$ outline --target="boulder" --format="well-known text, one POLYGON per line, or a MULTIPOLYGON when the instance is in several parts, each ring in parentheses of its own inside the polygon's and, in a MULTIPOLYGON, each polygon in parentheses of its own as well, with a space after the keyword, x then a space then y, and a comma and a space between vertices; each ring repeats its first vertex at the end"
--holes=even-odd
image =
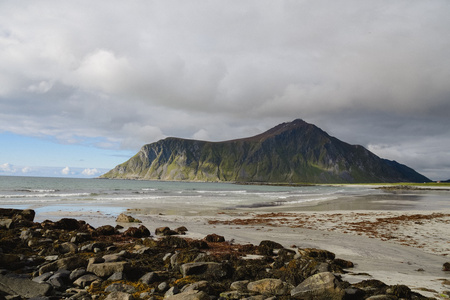
POLYGON ((80 268, 73 270, 69 276, 69 279, 72 281, 74 281, 80 277, 86 274, 86 269, 84 268, 80 268))
POLYGON ((321 260, 325 260, 329 259, 330 260, 334 260, 335 258, 335 254, 329 251, 321 249, 309 248, 304 248, 300 249, 299 247, 298 252, 302 257, 310 257, 321 260))
POLYGON ((106 236, 113 235, 118 233, 116 229, 113 226, 109 225, 106 225, 99 227, 95 230, 95 234, 99 236, 106 235, 106 236))
POLYGON ((141 221, 123 213, 122 213, 117 217, 116 222, 123 223, 141 223, 141 221))
POLYGON ((173 231, 177 232, 177 233, 182 235, 187 234, 185 233, 189 230, 184 226, 182 226, 177 228, 173 231))
POLYGON ((450 271, 450 262, 447 262, 443 264, 443 266, 442 270, 445 271, 450 271))
POLYGON ((78 252, 78 248, 77 245, 71 242, 66 242, 60 245, 59 245, 58 249, 59 253, 63 254, 70 253, 76 253, 78 252))
POLYGON ((130 285, 122 283, 112 283, 105 288, 105 292, 111 293, 112 292, 121 292, 128 293, 132 294, 137 292, 136 288, 130 285))
POLYGON ((123 272, 116 272, 110 276, 107 280, 112 281, 126 280, 127 278, 126 274, 123 272))
POLYGON ((168 227, 160 227, 155 229, 155 234, 159 236, 169 236, 179 234, 176 231, 172 230, 168 227))
POLYGON ((201 291, 191 290, 193 291, 188 291, 184 293, 177 294, 175 295, 169 296, 166 298, 163 299, 168 300, 210 300, 210 297, 205 292, 201 291))
POLYGON ((166 236, 166 237, 160 240, 159 243, 162 246, 178 248, 186 248, 189 246, 188 242, 184 239, 179 237, 173 236, 166 236))
POLYGON ((218 243, 221 242, 225 242, 225 238, 223 236, 215 234, 210 234, 206 236, 205 239, 208 242, 218 243))
POLYGON ((289 292, 293 287, 279 279, 269 278, 265 278, 267 279, 263 279, 256 281, 248 283, 247 288, 250 292, 254 292, 265 295, 273 295, 271 296, 280 295, 284 295, 289 293, 289 292))
POLYGON ((231 290, 238 291, 247 291, 247 286, 249 282, 249 280, 242 280, 240 281, 236 281, 232 283, 231 282, 230 288, 231 290))
POLYGON ((78 230, 82 224, 77 220, 72 218, 62 218, 62 219, 54 223, 55 228, 69 231, 78 230))
POLYGON ((109 294, 105 299, 106 300, 132 300, 134 299, 133 295, 123 292, 117 291, 109 294))
POLYGON ((159 277, 157 273, 153 272, 149 272, 142 276, 139 280, 140 281, 148 285, 153 283, 159 280, 159 277))
POLYGON ((9 219, 20 220, 20 219, 29 221, 33 222, 34 220, 35 215, 35 211, 30 209, 20 210, 20 209, 0 208, 0 219, 9 219))
POLYGON ((57 269, 73 270, 79 268, 88 266, 87 265, 87 260, 79 256, 70 256, 72 257, 63 258, 45 265, 41 266, 39 270, 39 274, 41 275, 47 272, 54 271, 59 270, 57 269))
POLYGON ((164 293, 164 298, 166 298, 180 293, 180 291, 177 286, 172 286, 174 287, 169 288, 165 294, 164 293))
POLYGON ((87 267, 87 272, 93 273, 98 276, 103 278, 108 277, 117 272, 125 272, 129 270, 131 265, 127 262, 123 261, 118 262, 96 263, 91 259, 87 267))
POLYGON ((129 227, 123 234, 124 236, 128 236, 138 238, 148 237, 151 235, 149 230, 143 225, 142 224, 139 228, 133 227, 129 227))
POLYGON ((211 288, 211 283, 205 280, 203 280, 201 281, 195 282, 191 284, 189 284, 183 287, 181 290, 182 293, 192 291, 203 291, 207 293, 211 288))
POLYGON ((219 279, 226 278, 231 273, 228 267, 220 263, 212 262, 194 262, 192 263, 188 263, 181 265, 180 270, 184 277, 191 275, 195 275, 201 278, 205 278, 212 279, 210 278, 219 279))
POLYGON ((295 298, 308 299, 308 298, 329 299, 342 299, 345 293, 344 291, 337 287, 337 279, 332 273, 328 272, 322 272, 309 277, 301 283, 298 286, 291 290, 291 296, 295 298))
POLYGON ((354 266, 353 262, 337 258, 333 260, 333 263, 338 266, 344 269, 349 268, 353 268, 354 266))
POLYGON ((87 274, 83 275, 73 282, 74 285, 84 288, 88 286, 90 286, 91 283, 97 281, 101 281, 101 278, 93 274, 87 274))
POLYGON ((30 298, 40 296, 45 296, 49 294, 52 289, 51 285, 47 283, 38 283, 29 279, 6 275, 0 275, 0 291, 12 295, 18 295, 24 298, 30 298))

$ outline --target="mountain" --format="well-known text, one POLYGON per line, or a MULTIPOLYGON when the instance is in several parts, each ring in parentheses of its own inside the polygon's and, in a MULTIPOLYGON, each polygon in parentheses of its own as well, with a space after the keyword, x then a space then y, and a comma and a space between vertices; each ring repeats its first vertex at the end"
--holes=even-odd
POLYGON ((151 144, 144 145, 138 153, 126 162, 117 166, 100 177, 102 178, 157 180, 220 181, 266 183, 343 183, 394 182, 426 182, 430 180, 412 169, 396 162, 380 158, 360 145, 350 145, 331 136, 316 126, 298 119, 288 123, 283 123, 261 134, 252 137, 221 142, 212 142, 174 138, 167 138, 151 144))

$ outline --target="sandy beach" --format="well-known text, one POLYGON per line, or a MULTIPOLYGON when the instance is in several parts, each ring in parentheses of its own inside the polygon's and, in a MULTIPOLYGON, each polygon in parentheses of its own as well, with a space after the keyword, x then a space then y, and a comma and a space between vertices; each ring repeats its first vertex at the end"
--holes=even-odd
MULTIPOLYGON (((441 298, 444 291, 450 290, 450 273, 442 271, 443 264, 450 260, 450 209, 430 210, 403 210, 409 206, 404 203, 396 203, 395 199, 390 201, 378 199, 374 202, 367 199, 363 201, 349 198, 336 201, 310 203, 297 208, 279 207, 245 208, 233 210, 204 211, 199 215, 192 213, 157 213, 155 208, 141 208, 130 205, 126 213, 140 219, 145 226, 151 230, 163 226, 174 228, 185 225, 188 229, 187 237, 200 238, 212 233, 222 235, 231 243, 247 244, 246 243, 258 244, 263 240, 273 240, 287 247, 296 248, 312 247, 328 250, 335 253, 340 258, 352 261, 356 264, 343 278, 350 282, 357 282, 366 279, 377 279, 390 284, 404 284, 428 297, 441 298), (338 208, 350 208, 352 201, 367 210, 334 210, 338 208), (372 209, 375 204, 377 209, 372 209)), ((72 211, 60 210, 36 215, 37 221, 67 217, 81 218, 94 226, 109 224, 115 224, 115 214, 103 211, 72 211)), ((127 228, 131 224, 120 224, 127 228)))

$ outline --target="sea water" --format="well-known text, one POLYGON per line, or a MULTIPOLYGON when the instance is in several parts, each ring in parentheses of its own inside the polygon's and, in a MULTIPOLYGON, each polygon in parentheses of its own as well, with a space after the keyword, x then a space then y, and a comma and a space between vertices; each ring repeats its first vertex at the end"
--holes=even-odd
MULTIPOLYGON (((361 203, 370 198, 375 203, 390 203, 401 201, 409 207, 423 208, 423 205, 432 202, 441 206, 449 203, 444 196, 427 193, 422 195, 417 193, 400 195, 394 193, 377 190, 370 186, 330 186, 322 185, 300 186, 241 185, 229 183, 179 182, 97 179, 62 178, 27 177, 13 176, 0 176, 0 207, 5 208, 34 209, 37 214, 52 211, 98 211, 109 214, 117 215, 129 208, 138 208, 175 214, 200 214, 207 211, 254 209, 281 207, 290 207, 294 209, 312 203, 332 203, 344 199, 361 203)), ((358 206, 349 206, 349 210, 358 206)))

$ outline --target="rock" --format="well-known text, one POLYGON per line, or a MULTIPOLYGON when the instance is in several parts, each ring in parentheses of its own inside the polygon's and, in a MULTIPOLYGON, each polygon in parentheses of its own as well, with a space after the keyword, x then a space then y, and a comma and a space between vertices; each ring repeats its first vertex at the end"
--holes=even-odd
POLYGON ((363 299, 365 294, 364 291, 361 290, 357 288, 348 288, 344 290, 345 294, 345 295, 344 299, 349 300, 354 300, 363 299))
POLYGON ((117 217, 116 222, 123 223, 141 223, 141 221, 123 213, 122 213, 117 217))
POLYGON ((71 242, 65 242, 58 247, 58 251, 62 254, 71 253, 76 253, 78 252, 78 248, 77 245, 71 242))
POLYGON ((106 225, 99 227, 95 230, 95 234, 98 236, 103 236, 103 235, 107 236, 117 234, 118 232, 113 226, 109 225, 106 225))
POLYGON ((163 282, 161 283, 157 286, 157 287, 159 291, 164 292, 168 290, 169 288, 169 284, 167 282, 163 282))
POLYGON ((305 257, 303 258, 295 259, 291 260, 288 264, 278 270, 274 270, 275 277, 295 286, 299 284, 307 278, 314 274, 316 275, 319 264, 314 258, 305 257))
POLYGON ((93 273, 98 276, 104 278, 104 277, 108 277, 115 273, 116 272, 125 272, 129 270, 131 265, 127 262, 122 261, 120 262, 99 263, 95 263, 95 259, 94 262, 91 258, 87 267, 87 272, 93 273))
POLYGON ((86 274, 86 269, 84 268, 80 268, 73 270, 69 276, 69 279, 72 281, 74 281, 80 277, 86 274))
POLYGON ((74 285, 84 288, 88 286, 90 286, 91 283, 97 281, 101 281, 101 278, 93 274, 86 274, 84 275, 83 275, 76 280, 74 281, 74 285))
POLYGON ((55 274, 52 272, 47 272, 32 279, 32 281, 39 283, 45 282, 47 280, 52 276, 55 274))
POLYGON ((397 300, 398 298, 394 296, 390 295, 376 295, 366 298, 366 300, 397 300))
POLYGON ((63 276, 56 274, 52 276, 46 281, 49 283, 53 286, 54 289, 59 290, 65 290, 66 286, 66 282, 68 281, 68 277, 66 278, 63 277, 63 276))
POLYGON ((150 235, 150 231, 143 225, 142 224, 139 228, 133 227, 129 227, 123 234, 124 236, 128 236, 138 238, 149 237, 150 235))
POLYGON ((106 300, 133 300, 134 298, 131 294, 125 293, 123 292, 117 291, 109 294, 105 299, 106 300))
POLYGON ((185 233, 189 230, 184 226, 180 226, 182 227, 179 227, 173 230, 177 233, 182 235, 187 234, 185 233))
POLYGON ((153 272, 148 272, 150 273, 147 273, 140 278, 139 281, 148 285, 153 283, 159 280, 159 277, 157 273, 153 272))
POLYGON ((30 298, 40 296, 44 296, 49 294, 52 288, 51 284, 45 283, 38 283, 28 279, 13 276, 5 275, 0 275, 0 291, 4 292, 11 295, 18 295, 25 298, 30 298))
POLYGON ((165 298, 175 295, 180 293, 180 291, 177 286, 172 286, 174 287, 169 288, 165 294, 164 297, 165 298))
POLYGON ((388 294, 396 296, 397 298, 401 298, 410 299, 411 297, 411 292, 410 288, 404 285, 396 285, 389 287, 386 292, 388 294))
POLYGON ((225 278, 229 275, 230 271, 223 264, 214 262, 196 262, 192 263, 188 263, 181 265, 180 270, 184 278, 185 277, 191 275, 196 275, 202 278, 216 279, 220 279, 225 278))
POLYGON ((170 257, 170 263, 173 269, 177 269, 178 267, 184 263, 195 262, 199 255, 200 255, 199 251, 193 250, 189 251, 178 251, 170 257))
POLYGON ((82 232, 78 233, 74 236, 71 238, 70 242, 75 243, 81 243, 89 240, 90 238, 91 240, 91 234, 89 233, 82 232))
POLYGON ((123 292, 127 293, 132 294, 137 292, 136 288, 130 285, 122 283, 112 283, 105 288, 105 292, 111 293, 112 292, 123 292))
POLYGON ((68 230, 68 231, 77 230, 79 229, 81 225, 79 221, 75 219, 71 218, 62 218, 62 219, 56 222, 55 221, 55 226, 57 229, 68 230))
POLYGON ((268 240, 264 240, 260 242, 259 246, 266 246, 273 249, 283 249, 284 247, 280 244, 276 242, 268 240))
POLYGON ((240 280, 242 281, 238 281, 231 283, 230 288, 231 290, 240 291, 247 291, 247 286, 249 282, 249 280, 240 280))
POLYGON ((298 249, 298 253, 303 257, 305 256, 315 258, 315 259, 326 260, 328 259, 333 260, 335 259, 335 254, 329 251, 320 249, 310 248, 304 248, 302 249, 298 249))
POLYGON ((210 290, 211 286, 210 282, 206 281, 207 280, 203 280, 201 281, 195 282, 191 284, 189 284, 183 287, 181 290, 182 293, 192 291, 203 291, 207 293, 210 290))
POLYGON ((344 292, 336 287, 337 279, 332 273, 328 272, 319 273, 309 277, 301 283, 298 286, 291 290, 291 296, 295 298, 307 298, 314 297, 320 299, 342 299, 344 292))
POLYGON ((41 275, 47 272, 59 270, 58 269, 72 270, 83 267, 86 267, 88 262, 83 258, 79 256, 72 256, 66 258, 60 259, 56 261, 42 266, 39 270, 39 274, 41 275))
POLYGON ((283 247, 281 244, 268 240, 264 240, 263 242, 262 240, 257 248, 259 254, 260 253, 262 255, 271 256, 274 254, 273 251, 275 249, 283 249, 283 247))
POLYGON ((450 271, 450 262, 447 262, 443 264, 443 269, 441 270, 446 271, 450 271))
POLYGON ((289 292, 293 287, 282 281, 279 279, 267 278, 265 279, 264 279, 248 283, 247 288, 250 292, 254 292, 265 295, 284 295, 289 293, 289 292))
POLYGON ((110 276, 107 280, 113 281, 126 280, 127 278, 124 272, 116 272, 110 276))
POLYGON ((225 238, 222 236, 215 234, 210 234, 206 236, 205 239, 208 242, 218 243, 221 242, 225 242, 225 238))
POLYGON ((183 293, 178 294, 171 296, 166 297, 168 298, 164 298, 164 300, 210 300, 210 297, 205 292, 201 291, 197 291, 193 290, 194 291, 190 291, 183 293))
POLYGON ((112 262, 123 261, 124 259, 123 255, 122 255, 118 253, 113 253, 115 254, 108 254, 103 256, 103 262, 112 262))
POLYGON ((35 211, 30 209, 28 209, 22 210, 18 209, 0 208, 0 219, 8 219, 21 220, 25 220, 33 222, 34 220, 35 215, 35 211))
POLYGON ((172 230, 168 227, 160 227, 155 229, 155 234, 159 236, 169 236, 178 234, 178 233, 172 230))
POLYGON ((173 236, 167 236, 159 241, 161 246, 164 246, 178 248, 186 248, 190 245, 188 243, 185 239, 179 237, 173 236))
POLYGON ((220 299, 234 300, 245 299, 250 299, 247 297, 249 297, 252 295, 249 293, 238 291, 228 291, 226 292, 222 292, 220 295, 220 299))
POLYGON ((333 260, 333 263, 338 266, 345 269, 349 268, 353 268, 354 266, 353 262, 337 258, 333 260))

